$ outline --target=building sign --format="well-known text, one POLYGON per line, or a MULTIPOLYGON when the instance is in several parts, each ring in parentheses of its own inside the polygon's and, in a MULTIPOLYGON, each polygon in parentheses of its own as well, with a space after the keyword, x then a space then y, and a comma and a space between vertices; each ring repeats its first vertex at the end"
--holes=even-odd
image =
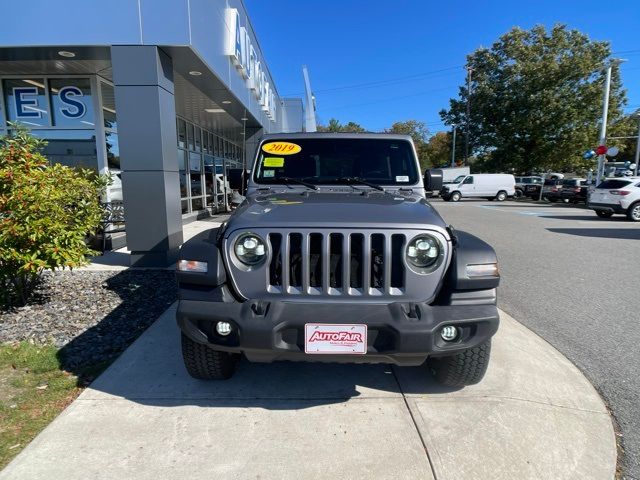
POLYGON ((274 121, 276 116, 275 93, 269 83, 261 62, 258 57, 246 27, 241 25, 239 13, 237 9, 230 8, 226 10, 226 22, 229 29, 229 33, 226 48, 226 54, 230 56, 238 71, 245 80, 248 87, 253 93, 259 103, 261 110, 265 112, 268 118, 274 121))
POLYGON ((3 81, 3 88, 5 96, 6 114, 8 121, 23 123, 27 126, 38 127, 88 128, 94 126, 91 86, 88 78, 59 78, 39 79, 8 79, 3 81))

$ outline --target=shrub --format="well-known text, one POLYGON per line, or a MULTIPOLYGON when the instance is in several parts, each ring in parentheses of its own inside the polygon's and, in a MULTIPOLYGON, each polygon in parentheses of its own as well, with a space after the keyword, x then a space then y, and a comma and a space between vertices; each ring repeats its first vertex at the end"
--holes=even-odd
POLYGON ((80 170, 57 164, 50 165, 48 160, 39 152, 46 142, 35 138, 23 127, 12 124, 12 135, 0 138, 0 301, 6 305, 27 303, 44 270, 76 267, 87 263, 86 256, 93 253, 85 242, 86 235, 96 230, 101 218, 100 195, 105 183, 104 179, 89 170, 80 170))

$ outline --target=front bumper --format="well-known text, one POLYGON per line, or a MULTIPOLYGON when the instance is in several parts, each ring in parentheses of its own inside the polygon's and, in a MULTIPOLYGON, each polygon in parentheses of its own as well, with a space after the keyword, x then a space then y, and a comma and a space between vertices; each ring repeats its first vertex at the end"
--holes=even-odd
POLYGON ((434 306, 423 303, 364 304, 360 303, 305 303, 278 301, 271 302, 252 300, 240 303, 214 302, 182 299, 178 304, 177 320, 182 332, 196 342, 209 345, 217 350, 242 353, 251 361, 268 362, 279 360, 363 363, 391 363, 399 365, 421 365, 427 357, 454 354, 478 345, 488 340, 498 329, 499 317, 496 305, 468 305, 434 306), (349 324, 366 324, 368 328, 368 345, 366 355, 311 355, 304 352, 304 327, 306 323, 349 324), (446 325, 456 325, 462 330, 457 341, 447 343, 440 338, 440 329, 446 325), (218 321, 230 322, 233 327, 232 333, 224 338, 216 333, 215 326, 218 321))
POLYGON ((587 207, 593 210, 605 211, 606 212, 622 214, 626 213, 627 210, 628 209, 619 204, 601 203, 593 203, 589 202, 587 207))

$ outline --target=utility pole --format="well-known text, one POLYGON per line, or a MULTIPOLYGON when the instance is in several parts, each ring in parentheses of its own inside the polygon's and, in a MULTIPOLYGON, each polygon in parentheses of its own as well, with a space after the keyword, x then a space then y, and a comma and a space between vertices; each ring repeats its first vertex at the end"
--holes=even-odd
MULTIPOLYGON (((606 145, 606 135, 608 116, 609 99, 610 93, 611 75, 613 66, 621 63, 625 60, 619 59, 611 59, 607 65, 603 98, 603 106, 599 142, 599 146, 602 147, 606 145)), ((600 183, 602 179, 606 156, 606 152, 598 156, 596 182, 596 186, 600 183)))
POLYGON ((634 170, 634 176, 638 176, 638 164, 640 160, 640 109, 635 112, 635 116, 638 120, 638 135, 636 144, 636 148, 634 160, 635 167, 634 170))
POLYGON ((471 90, 471 73, 473 69, 471 67, 467 67, 467 88, 466 109, 465 142, 465 148, 464 163, 465 167, 468 163, 469 151, 469 139, 470 117, 470 106, 471 98, 470 100, 471 90))
POLYGON ((455 158, 456 138, 456 124, 452 124, 453 130, 452 146, 451 161, 451 168, 453 168, 456 166, 455 162, 455 158))

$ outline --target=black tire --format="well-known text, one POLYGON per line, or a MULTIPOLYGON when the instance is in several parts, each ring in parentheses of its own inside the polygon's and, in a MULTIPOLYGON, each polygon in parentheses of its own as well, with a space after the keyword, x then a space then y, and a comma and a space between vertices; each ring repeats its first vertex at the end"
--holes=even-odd
POLYGON ((597 210, 595 211, 598 217, 605 218, 611 218, 613 214, 613 212, 610 212, 601 210, 597 210))
POLYGON ((239 355, 215 350, 205 345, 195 342, 182 332, 181 339, 183 360, 188 373, 194 378, 204 380, 222 380, 229 379, 234 373, 236 369, 239 355))
POLYGON ((450 200, 454 202, 458 202, 461 198, 461 194, 459 192, 455 191, 450 196, 450 200))
POLYGON ((508 196, 506 192, 504 191, 499 191, 495 197, 497 201, 501 202, 506 200, 508 196))
POLYGON ((627 218, 631 221, 636 222, 640 222, 640 201, 639 201, 629 206, 629 207, 627 211, 627 218))
POLYGON ((516 189, 515 192, 515 198, 522 198, 524 196, 524 192, 520 189, 516 189))
POLYGON ((461 387, 476 384, 484 377, 489 363, 491 347, 491 342, 490 340, 482 344, 455 355, 440 357, 435 357, 428 359, 428 366, 437 382, 443 385, 451 387, 461 387))

